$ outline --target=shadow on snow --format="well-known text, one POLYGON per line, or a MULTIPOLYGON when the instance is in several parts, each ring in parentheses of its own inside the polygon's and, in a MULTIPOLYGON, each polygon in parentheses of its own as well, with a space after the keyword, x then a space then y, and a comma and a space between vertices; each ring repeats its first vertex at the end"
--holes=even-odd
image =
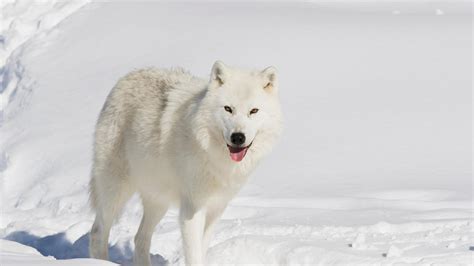
MULTIPOLYGON (((89 234, 85 234, 78 239, 73 244, 66 238, 65 233, 59 233, 44 237, 39 237, 31 234, 25 231, 17 231, 8 235, 5 239, 13 241, 35 248, 44 256, 52 256, 58 260, 78 258, 89 258, 89 253, 88 249, 89 245, 89 234)), ((115 245, 113 246, 109 246, 109 256, 111 261, 123 265, 132 265, 133 252, 129 244, 123 247, 115 245)), ((152 265, 166 265, 167 261, 159 254, 151 254, 152 265)))

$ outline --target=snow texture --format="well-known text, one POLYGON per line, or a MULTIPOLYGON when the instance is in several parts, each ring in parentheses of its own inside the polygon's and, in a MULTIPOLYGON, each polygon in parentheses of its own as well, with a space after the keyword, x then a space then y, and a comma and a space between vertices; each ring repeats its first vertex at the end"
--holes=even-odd
POLYGON ((110 262, 90 259, 78 259, 64 260, 60 261, 56 260, 52 257, 45 257, 41 255, 38 251, 33 248, 11 241, 0 239, 0 261, 2 265, 44 265, 53 266, 57 265, 66 266, 73 266, 94 265, 101 266, 112 265, 116 265, 110 262))
MULTIPOLYGON (((285 129, 280 143, 253 175, 250 182, 226 210, 211 243, 209 262, 214 265, 231 264, 304 265, 329 264, 454 264, 471 265, 474 248, 472 214, 472 28, 471 3, 464 1, 391 2, 355 1, 330 3, 323 1, 272 3, 164 3, 150 2, 90 3, 86 1, 2 1, 0 65, 0 174, 2 213, 0 224, 0 257, 2 265, 84 265, 107 265, 111 263, 88 259, 88 234, 93 218, 88 205, 88 184, 91 161, 92 133, 97 116, 107 94, 119 77, 134 69, 151 66, 164 67, 182 66, 199 76, 207 76, 214 61, 219 59, 231 65, 262 68, 274 64, 279 70, 285 129)), ((141 217, 140 199, 135 195, 127 205, 122 217, 111 230, 110 251, 112 261, 126 265, 132 263, 133 239, 141 217)), ((176 210, 171 210, 155 230, 151 252, 154 265, 184 263, 176 210)))

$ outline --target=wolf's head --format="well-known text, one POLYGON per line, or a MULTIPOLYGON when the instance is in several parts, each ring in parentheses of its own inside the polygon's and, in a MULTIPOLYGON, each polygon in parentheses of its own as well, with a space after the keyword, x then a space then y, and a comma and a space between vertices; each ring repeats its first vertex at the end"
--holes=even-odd
POLYGON ((206 98, 206 102, 210 127, 208 129, 215 142, 210 145, 218 145, 221 151, 225 150, 233 161, 240 162, 247 156, 262 155, 268 151, 279 133, 281 116, 278 95, 278 86, 276 69, 272 66, 260 71, 249 71, 229 67, 218 61, 213 65, 206 98))

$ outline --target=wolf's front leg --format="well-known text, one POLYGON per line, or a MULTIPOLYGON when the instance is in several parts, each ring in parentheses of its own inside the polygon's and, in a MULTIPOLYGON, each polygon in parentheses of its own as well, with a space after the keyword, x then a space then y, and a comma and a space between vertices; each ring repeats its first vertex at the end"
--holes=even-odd
POLYGON ((209 206, 206 209, 206 218, 204 230, 203 241, 203 256, 206 261, 206 257, 207 251, 209 247, 212 236, 213 238, 214 230, 215 226, 222 214, 227 205, 227 200, 223 200, 223 202, 209 206))
POLYGON ((198 209, 189 201, 184 200, 181 204, 180 211, 180 224, 182 235, 185 259, 187 265, 203 265, 203 238, 205 222, 205 210, 202 208, 198 209))

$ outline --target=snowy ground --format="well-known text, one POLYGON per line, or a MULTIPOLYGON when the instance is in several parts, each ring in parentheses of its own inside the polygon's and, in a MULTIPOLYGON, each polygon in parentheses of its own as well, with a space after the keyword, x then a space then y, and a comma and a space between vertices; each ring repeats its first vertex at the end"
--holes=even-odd
MULTIPOLYGON (((285 117, 285 130, 280 144, 253 176, 251 181, 227 209, 211 244, 209 259, 212 264, 312 265, 317 264, 472 264, 474 248, 472 214, 472 28, 471 3, 461 1, 437 2, 368 2, 258 3, 193 4, 177 3, 102 3, 46 1, 41 2, 3 1, 1 22, 0 145, 0 172, 2 212, 0 224, 0 265, 32 264, 59 265, 108 265, 96 260, 77 259, 59 262, 53 259, 87 258, 88 231, 94 218, 88 207, 87 184, 91 158, 91 139, 94 123, 107 93, 118 78, 133 69, 148 66, 168 67, 183 66, 199 76, 206 76, 217 58, 231 65, 262 68, 271 64, 280 70, 281 94, 285 117)), ((123 216, 111 232, 110 246, 112 261, 130 264, 134 237, 141 215, 139 200, 136 196, 129 202, 123 216)), ((155 265, 183 263, 175 210, 171 210, 156 230, 151 251, 155 265)))

